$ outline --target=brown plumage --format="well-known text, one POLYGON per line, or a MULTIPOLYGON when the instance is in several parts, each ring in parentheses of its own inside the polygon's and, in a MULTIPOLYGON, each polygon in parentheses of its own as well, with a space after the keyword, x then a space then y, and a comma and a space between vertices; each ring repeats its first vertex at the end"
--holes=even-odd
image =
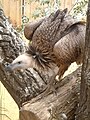
POLYGON ((48 17, 43 19, 43 20, 35 30, 32 37, 31 36, 32 43, 29 47, 28 51, 25 51, 29 54, 33 54, 31 55, 35 56, 36 61, 36 65, 37 63, 39 68, 40 67, 45 68, 50 67, 51 64, 54 63, 59 67, 59 72, 60 78, 68 68, 69 67, 71 63, 76 61, 78 64, 82 62, 83 51, 84 47, 85 31, 85 24, 82 22, 78 21, 74 19, 70 16, 69 15, 65 16, 67 11, 67 9, 66 9, 62 11, 58 10, 55 14, 52 14, 48 17), (32 48, 32 53, 31 51, 32 48))
POLYGON ((40 20, 28 23, 26 25, 24 29, 24 33, 25 37, 29 40, 32 39, 33 34, 39 25, 43 22, 44 18, 41 18, 40 20))
POLYGON ((26 54, 22 55, 12 62, 10 69, 24 68, 25 69, 29 67, 34 67, 39 70, 48 71, 48 69, 50 69, 54 72, 51 72, 57 74, 59 73, 60 78, 68 68, 72 62, 77 62, 78 64, 82 62, 83 57, 83 53, 85 38, 85 28, 86 28, 84 23, 80 21, 76 20, 69 15, 66 15, 67 11, 67 9, 65 9, 62 11, 59 10, 52 14, 48 17, 43 18, 35 22, 29 24, 29 22, 26 26, 24 30, 24 33, 27 39, 28 39, 33 42, 31 43, 30 44, 28 50, 27 49, 26 54), (54 70, 54 66, 58 68, 56 72, 54 70))

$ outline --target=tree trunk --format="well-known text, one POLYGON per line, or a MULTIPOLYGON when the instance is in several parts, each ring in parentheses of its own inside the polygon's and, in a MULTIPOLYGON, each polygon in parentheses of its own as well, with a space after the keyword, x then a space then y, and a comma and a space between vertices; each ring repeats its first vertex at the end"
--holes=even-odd
POLYGON ((62 82, 56 82, 56 84, 54 85, 57 90, 57 95, 55 95, 52 93, 43 98, 36 101, 36 99, 40 93, 42 93, 43 88, 45 87, 48 82, 49 77, 47 74, 46 76, 33 69, 29 69, 24 71, 11 72, 11 73, 6 71, 6 67, 4 67, 19 55, 19 54, 23 52, 27 49, 26 45, 23 40, 22 40, 18 34, 13 28, 11 24, 9 23, 7 18, 6 18, 2 9, 0 9, 0 80, 5 87, 11 95, 17 104, 20 110, 20 120, 67 120, 74 120, 75 118, 75 114, 78 102, 78 97, 80 81, 80 68, 75 71, 75 72, 68 76, 63 79, 62 82))
POLYGON ((84 59, 82 68, 81 83, 80 97, 79 108, 77 115, 77 120, 90 120, 90 0, 89 0, 87 14, 87 20, 86 33, 85 42, 85 46, 84 59))
POLYGON ((20 37, 18 33, 13 28, 11 24, 9 23, 7 18, 6 18, 2 9, 0 9, 0 80, 11 95, 17 104, 19 108, 21 107, 22 103, 27 101, 39 94, 41 91, 42 86, 46 84, 46 83, 42 75, 39 75, 39 74, 36 70, 30 69, 27 70, 23 72, 24 71, 10 72, 6 71, 6 67, 5 66, 10 63, 21 53, 25 52, 25 51, 27 48, 25 43, 20 37), (37 76, 37 80, 36 78, 35 76, 37 76), (40 84, 39 82, 40 80, 40 84))

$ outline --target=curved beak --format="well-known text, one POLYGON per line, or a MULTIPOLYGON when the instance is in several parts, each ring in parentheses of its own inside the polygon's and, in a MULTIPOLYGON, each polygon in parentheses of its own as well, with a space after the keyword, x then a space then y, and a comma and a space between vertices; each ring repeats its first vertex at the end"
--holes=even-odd
POLYGON ((14 67, 13 69, 13 64, 10 64, 6 66, 6 71, 13 71, 14 67))
POLYGON ((12 66, 11 68, 12 65, 11 64, 6 66, 6 71, 12 71, 12 66))

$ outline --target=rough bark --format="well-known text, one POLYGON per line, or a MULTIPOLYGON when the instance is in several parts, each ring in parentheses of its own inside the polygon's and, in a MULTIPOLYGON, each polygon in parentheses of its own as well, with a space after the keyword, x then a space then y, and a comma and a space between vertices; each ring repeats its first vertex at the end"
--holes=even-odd
POLYGON ((2 9, 0 9, 0 80, 6 88, 13 98, 19 107, 20 107, 22 103, 29 100, 33 97, 34 97, 39 94, 42 90, 42 86, 46 85, 45 79, 46 80, 44 76, 40 75, 39 74, 36 70, 31 69, 31 70, 29 69, 23 72, 24 71, 11 72, 13 73, 8 72, 5 70, 5 66, 13 61, 17 56, 25 51, 27 47, 26 46, 25 42, 20 38, 19 34, 15 31, 10 23, 9 23, 7 18, 6 18, 2 9), (35 77, 36 76, 38 77, 35 77))
POLYGON ((11 95, 17 104, 20 109, 20 120, 63 120, 67 119, 70 120, 74 120, 75 118, 75 113, 78 102, 78 96, 80 80, 80 69, 63 79, 63 81, 59 83, 60 82, 56 82, 55 87, 57 90, 57 95, 55 95, 52 93, 49 95, 39 100, 35 101, 35 100, 42 91, 48 82, 48 75, 45 76, 37 71, 32 69, 30 69, 23 71, 12 72, 12 73, 6 71, 5 66, 18 56, 20 53, 24 52, 27 48, 24 42, 20 37, 17 32, 13 29, 12 25, 9 23, 7 18, 6 18, 2 9, 0 9, 0 80, 5 87, 11 95), (29 103, 26 102, 28 101, 29 103))
POLYGON ((77 112, 77 120, 90 120, 90 0, 89 0, 87 14, 87 22, 86 31, 85 44, 85 48, 84 57, 82 69, 81 82, 80 98, 79 106, 79 110, 77 112))
POLYGON ((81 73, 81 68, 78 68, 80 69, 76 69, 78 70, 74 72, 70 75, 69 75, 62 80, 62 82, 60 82, 54 86, 57 88, 57 93, 56 95, 52 93, 45 97, 41 99, 37 100, 36 100, 38 96, 35 98, 29 101, 25 105, 25 102, 22 107, 20 112, 21 114, 20 118, 22 118, 19 120, 30 120, 28 119, 32 120, 75 120, 76 112, 75 114, 77 107, 78 103, 78 99, 80 84, 80 80, 81 76, 80 71, 81 73), (31 115, 32 117, 32 118, 30 117, 31 115), (27 117, 28 115, 28 118, 27 117))

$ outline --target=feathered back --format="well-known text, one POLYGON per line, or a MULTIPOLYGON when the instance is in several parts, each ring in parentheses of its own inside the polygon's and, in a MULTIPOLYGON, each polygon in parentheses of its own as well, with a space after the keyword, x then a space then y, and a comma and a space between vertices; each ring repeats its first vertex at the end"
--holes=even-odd
MULTIPOLYGON (((35 39, 33 40, 31 46, 30 44, 29 49, 25 52, 27 53, 31 55, 32 55, 32 56, 36 62, 37 66, 43 69, 47 69, 51 67, 51 64, 57 64, 57 60, 59 57, 58 58, 55 51, 53 51, 54 46, 53 48, 53 45, 51 41, 48 41, 44 38, 42 38, 42 34, 40 37, 36 36, 38 38, 37 40, 35 39)), ((70 33, 72 34, 72 31, 76 31, 77 33, 75 34, 78 34, 80 30, 79 31, 77 25, 82 25, 85 23, 78 21, 80 22, 77 22, 70 26, 67 26, 66 28, 61 35, 61 39, 62 38, 66 36, 70 33)), ((72 62, 73 61, 74 61, 76 57, 75 56, 77 55, 73 52, 72 52, 71 56, 75 55, 74 56, 72 60, 72 61, 70 59, 72 58, 69 56, 68 57, 67 61, 70 61, 72 62)), ((61 56, 65 55, 61 53, 61 52, 60 50, 65 46, 59 45, 58 48, 58 50, 59 48, 58 53, 59 51, 58 56, 60 53, 63 55, 61 56)), ((65 56, 66 58, 66 54, 59 62, 62 61, 64 61, 61 63, 65 62, 65 60, 61 60, 64 59, 65 56)), ((70 51, 69 53, 67 53, 67 55, 71 53, 70 51)), ((57 47, 55 47, 56 49, 57 51, 57 47)), ((72 50, 74 49, 70 50, 71 51, 74 51, 72 50)), ((70 40, 71 42, 71 37, 70 40)), ((73 44, 75 41, 74 39, 74 41, 73 44)), ((69 44, 69 41, 68 42, 69 44)))
POLYGON ((73 62, 78 62, 79 64, 81 63, 83 58, 83 54, 85 42, 85 30, 86 28, 84 24, 85 23, 79 22, 74 24, 69 29, 73 30, 70 32, 70 33, 64 36, 55 44, 54 48, 54 52, 57 57, 60 61, 56 61, 58 62, 58 65, 65 64, 71 64, 73 62))
POLYGON ((63 20, 67 12, 67 9, 63 9, 65 10, 60 11, 62 10, 57 10, 56 12, 51 14, 50 16, 42 18, 33 22, 31 22, 27 24, 26 25, 24 29, 24 34, 27 39, 30 40, 35 39, 32 37, 37 35, 35 34, 38 34, 38 28, 39 30, 42 29, 42 33, 45 32, 44 36, 48 38, 45 38, 49 40, 51 36, 53 37, 52 35, 54 34, 55 37, 56 32, 55 31, 57 31, 57 30, 60 25, 60 24, 63 20), (47 32, 47 36, 46 34, 47 32), (55 32, 55 35, 54 33, 55 32))
MULTIPOLYGON (((32 37, 32 43, 29 47, 28 51, 25 51, 29 54, 32 55, 32 56, 35 60, 37 65, 42 68, 46 68, 50 67, 50 65, 54 63, 55 64, 57 64, 57 59, 60 62, 61 61, 60 56, 61 54, 61 58, 63 56, 62 61, 63 59, 62 64, 65 60, 63 58, 65 58, 67 55, 68 57, 67 61, 70 61, 71 57, 71 55, 69 58, 68 54, 71 54, 66 51, 67 52, 66 56, 64 56, 65 55, 61 53, 62 51, 61 52, 62 48, 62 45, 60 44, 58 44, 58 49, 57 51, 57 47, 54 47, 57 42, 63 40, 62 38, 65 36, 66 36, 70 33, 75 29, 75 32, 76 30, 78 34, 78 29, 77 25, 80 25, 84 23, 81 22, 76 20, 70 16, 69 15, 65 16, 67 12, 67 9, 66 9, 62 11, 58 10, 55 14, 52 14, 48 17, 43 20, 35 30, 32 37)), ((67 45, 68 43, 69 45, 69 40, 71 40, 72 39, 73 42, 73 37, 69 39, 67 45)), ((69 50, 70 53, 73 50, 69 50)), ((65 45, 66 43, 65 44, 66 38, 64 41, 65 45)))
POLYGON ((42 18, 33 22, 27 23, 25 26, 24 30, 24 34, 27 39, 31 41, 34 33, 37 28, 38 28, 45 18, 42 18))

